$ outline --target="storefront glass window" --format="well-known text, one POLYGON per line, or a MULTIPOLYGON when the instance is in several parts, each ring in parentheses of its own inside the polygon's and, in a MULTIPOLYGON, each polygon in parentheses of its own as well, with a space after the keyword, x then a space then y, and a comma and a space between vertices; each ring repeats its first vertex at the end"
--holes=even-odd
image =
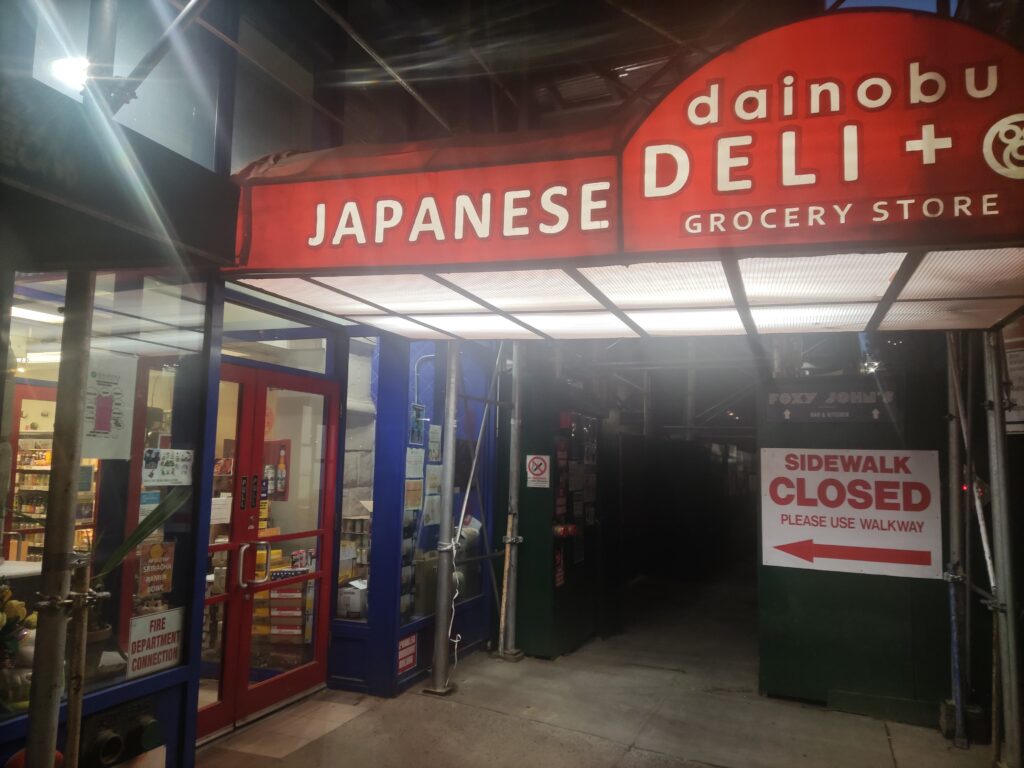
POLYGON ((377 408, 377 380, 379 357, 378 339, 374 337, 352 337, 350 343, 345 429, 344 479, 338 577, 337 616, 344 619, 366 621, 369 573, 377 408))
POLYGON ((300 63, 269 39, 265 30, 257 30, 254 21, 242 18, 239 31, 239 45, 246 55, 238 57, 235 96, 231 167, 232 173, 236 173, 252 161, 281 150, 304 150, 312 148, 312 101, 314 80, 311 68, 300 63))
MULTIPOLYGON (((138 89, 137 97, 120 109, 115 116, 117 122, 209 169, 214 166, 215 126, 219 66, 226 46, 198 24, 194 22, 176 41, 138 89)), ((115 56, 115 75, 121 77, 128 75, 179 13, 175 5, 164 0, 137 1, 119 4, 115 56)))
MULTIPOLYGON (((185 627, 186 597, 192 571, 193 467, 201 435, 201 392, 205 391, 204 358, 205 286, 168 276, 122 273, 97 275, 76 511, 75 550, 90 554, 95 585, 112 594, 90 613, 85 675, 90 689, 145 675, 180 664, 185 627)), ((9 717, 27 709, 35 623, 29 607, 38 589, 49 488, 64 296, 64 275, 17 274, 11 315, 10 372, 4 387, 4 406, 0 416, 0 438, 10 450, 10 470, 0 471, 0 500, 4 501, 0 558, 0 600, 5 603, 0 631, 0 712, 9 717)))
POLYGON ((225 354, 245 359, 318 373, 325 373, 327 362, 327 331, 227 301, 224 312, 222 349, 225 354))
POLYGON ((438 365, 438 352, 445 346, 434 342, 413 342, 410 346, 410 369, 408 450, 417 460, 407 463, 405 497, 405 530, 411 530, 412 557, 409 566, 403 565, 400 611, 402 623, 433 613, 436 593, 438 528, 440 508, 442 450, 440 444, 444 406, 444 364, 438 365))

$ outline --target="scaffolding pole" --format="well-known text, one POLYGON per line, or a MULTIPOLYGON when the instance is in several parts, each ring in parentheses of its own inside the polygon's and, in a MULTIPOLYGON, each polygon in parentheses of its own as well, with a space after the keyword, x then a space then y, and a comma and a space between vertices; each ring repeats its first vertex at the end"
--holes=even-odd
POLYGON ((961 749, 967 747, 964 689, 964 680, 962 672, 963 646, 963 604, 965 600, 963 570, 963 513, 962 494, 963 472, 961 441, 963 431, 960 421, 957 393, 959 366, 956 350, 957 339, 954 333, 946 332, 947 354, 948 454, 949 555, 947 576, 949 599, 951 658, 951 685, 955 715, 954 744, 961 749))
POLYGON ((521 342, 515 340, 512 347, 512 410, 510 423, 509 476, 509 491, 508 514, 505 542, 505 566, 503 576, 502 602, 499 620, 499 638, 498 657, 507 660, 517 660, 523 657, 516 644, 517 581, 518 568, 519 522, 520 469, 522 465, 521 446, 522 414, 522 355, 521 342))
POLYGON ((1021 768, 1021 733, 1018 652, 1017 648, 1015 587, 1012 559, 1012 536, 1008 493, 1005 439, 1004 353, 999 332, 987 331, 984 335, 984 356, 987 396, 987 416, 994 554, 998 591, 994 590, 996 621, 998 627, 1003 719, 1005 746, 1003 757, 1006 768, 1021 768))
POLYGON ((26 750, 26 768, 53 768, 61 697, 65 673, 65 654, 69 614, 71 577, 75 565, 74 542, 84 400, 87 377, 95 275, 91 272, 72 271, 67 276, 50 479, 41 574, 36 641, 33 659, 26 750))
POLYGON ((459 347, 457 341, 449 341, 447 347, 447 383, 445 393, 441 499, 439 521, 435 618, 435 631, 431 686, 425 690, 432 694, 445 695, 452 691, 448 681, 450 632, 453 619, 452 590, 454 574, 453 564, 455 543, 453 537, 454 530, 453 521, 454 488, 456 453, 456 414, 458 393, 459 347))

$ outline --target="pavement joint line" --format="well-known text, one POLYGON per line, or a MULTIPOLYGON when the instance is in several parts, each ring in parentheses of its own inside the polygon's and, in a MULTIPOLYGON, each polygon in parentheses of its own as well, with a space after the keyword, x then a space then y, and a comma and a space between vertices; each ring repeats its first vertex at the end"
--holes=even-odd
POLYGON ((745 768, 742 766, 721 764, 706 762, 689 758, 682 758, 677 755, 652 749, 629 746, 624 752, 622 756, 612 768, 618 767, 628 754, 633 751, 661 756, 679 762, 683 768, 745 768))
POLYGON ((628 746, 628 750, 635 748, 637 740, 654 716, 660 711, 662 707, 668 700, 668 693, 661 695, 660 700, 651 709, 644 718, 633 737, 632 741, 628 746))
POLYGON ((898 768, 898 762, 894 750, 892 734, 890 730, 888 721, 883 721, 883 724, 894 768, 898 768))

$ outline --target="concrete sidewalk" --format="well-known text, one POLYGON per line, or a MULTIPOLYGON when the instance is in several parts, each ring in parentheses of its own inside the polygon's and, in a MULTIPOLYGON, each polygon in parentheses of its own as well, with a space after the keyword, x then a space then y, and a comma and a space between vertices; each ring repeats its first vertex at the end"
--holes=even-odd
POLYGON ((270 768, 344 765, 352 768, 506 766, 545 768, 613 768, 708 766, 719 768, 980 768, 989 764, 989 747, 955 750, 936 731, 835 712, 819 707, 761 697, 756 694, 757 656, 754 611, 736 610, 736 605, 753 604, 753 591, 747 583, 725 582, 698 589, 680 586, 638 605, 626 633, 606 640, 594 640, 574 654, 552 661, 528 659, 513 665, 477 653, 461 661, 453 677, 459 689, 448 698, 431 697, 418 688, 390 701, 326 690, 200 750, 197 764, 202 768, 270 768))

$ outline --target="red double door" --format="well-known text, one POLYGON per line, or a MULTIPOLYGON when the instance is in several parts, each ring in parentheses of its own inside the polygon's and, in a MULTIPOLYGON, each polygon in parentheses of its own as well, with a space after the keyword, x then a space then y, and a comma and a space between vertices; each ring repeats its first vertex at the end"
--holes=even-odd
POLYGON ((199 736, 223 730, 325 681, 326 676, 332 548, 331 539, 338 455, 340 386, 319 378, 224 364, 220 386, 206 595, 205 600, 199 706, 199 736))

